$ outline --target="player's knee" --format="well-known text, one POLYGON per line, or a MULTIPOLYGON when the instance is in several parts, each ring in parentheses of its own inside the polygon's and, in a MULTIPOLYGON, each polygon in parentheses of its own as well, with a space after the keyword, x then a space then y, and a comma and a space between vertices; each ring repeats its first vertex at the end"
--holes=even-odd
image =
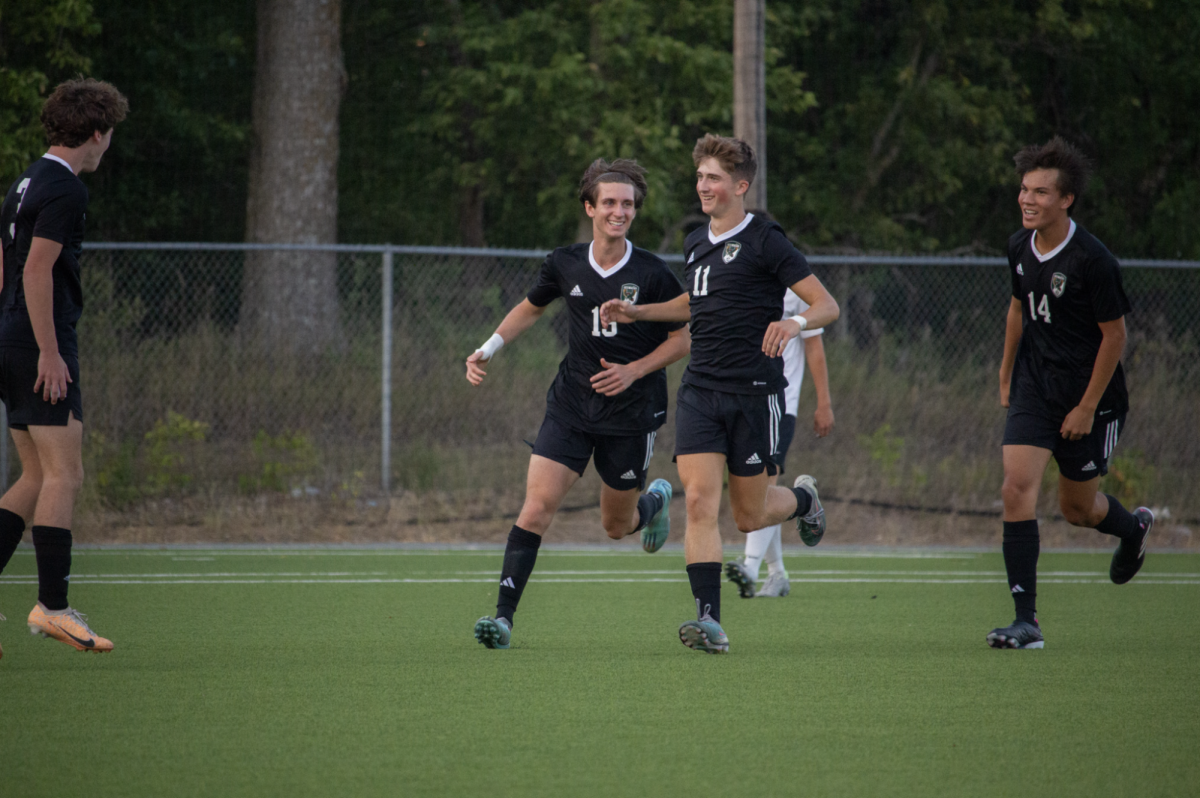
POLYGON ((1093 526, 1092 512, 1091 503, 1085 504, 1064 500, 1060 502, 1060 509, 1065 520, 1070 524, 1075 526, 1088 527, 1093 526))
POLYGON ((688 491, 685 498, 688 518, 694 520, 705 519, 716 516, 718 507, 714 507, 710 497, 702 494, 698 491, 688 491))
POLYGON ((739 531, 745 534, 752 532, 767 526, 766 520, 761 513, 756 513, 741 511, 735 508, 733 513, 735 523, 739 531))
POLYGON ((1015 478, 1006 476, 1001 489, 1002 499, 1006 507, 1012 507, 1020 505, 1030 499, 1030 493, 1036 500, 1036 485, 1031 485, 1015 478))

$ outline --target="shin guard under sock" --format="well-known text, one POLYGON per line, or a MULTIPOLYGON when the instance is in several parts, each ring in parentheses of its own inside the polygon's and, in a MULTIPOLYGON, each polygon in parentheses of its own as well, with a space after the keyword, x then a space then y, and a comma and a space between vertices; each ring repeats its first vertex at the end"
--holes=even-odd
POLYGON ((707 615, 719 623, 720 619, 720 596, 722 565, 718 562, 703 562, 688 564, 686 568, 694 597, 697 603, 697 613, 699 617, 707 615))
POLYGON ((1036 623, 1036 583, 1037 563, 1040 551, 1040 540, 1037 519, 1014 522, 1004 522, 1003 542, 1002 547, 1008 580, 1016 611, 1016 620, 1031 623, 1036 623))
POLYGON ((1095 526, 1096 531, 1123 539, 1132 537, 1141 533, 1141 525, 1137 518, 1125 508, 1121 504, 1114 496, 1105 494, 1109 505, 1108 513, 1102 521, 1095 526))
POLYGON ((72 536, 70 530, 46 526, 34 525, 32 529, 32 539, 34 543, 39 582, 39 591, 38 600, 46 610, 63 610, 68 608, 68 591, 71 560, 72 536))
POLYGON ((542 537, 514 525, 510 532, 506 547, 502 569, 497 607, 497 618, 506 618, 511 629, 514 614, 526 584, 534 568, 542 537))
POLYGON ((24 518, 8 510, 0 508, 0 573, 6 567, 22 538, 25 527, 24 518))

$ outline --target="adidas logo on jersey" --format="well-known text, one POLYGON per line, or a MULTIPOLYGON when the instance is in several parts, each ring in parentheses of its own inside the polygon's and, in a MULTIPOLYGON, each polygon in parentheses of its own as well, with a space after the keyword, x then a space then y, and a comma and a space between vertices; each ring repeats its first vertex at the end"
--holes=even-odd
POLYGON ((625 472, 625 473, 621 475, 621 479, 636 479, 636 473, 631 469, 625 472))
POLYGON ((1023 269, 1021 264, 1019 263, 1016 269, 1016 273, 1021 276, 1023 276, 1023 269))
POLYGON ((511 577, 506 577, 500 584, 500 586, 515 589, 515 585, 511 577))
POLYGON ((755 464, 761 464, 762 461, 757 453, 754 453, 746 460, 746 464, 752 465, 755 464))
POLYGON ((688 260, 687 261, 688 264, 692 263, 694 259, 694 252, 692 252, 689 256, 688 260))
POLYGON ((577 297, 582 297, 583 293, 578 284, 570 291, 570 296, 577 297))
POLYGON ((1089 463, 1082 467, 1081 471, 1093 471, 1098 469, 1094 461, 1089 461, 1089 463))

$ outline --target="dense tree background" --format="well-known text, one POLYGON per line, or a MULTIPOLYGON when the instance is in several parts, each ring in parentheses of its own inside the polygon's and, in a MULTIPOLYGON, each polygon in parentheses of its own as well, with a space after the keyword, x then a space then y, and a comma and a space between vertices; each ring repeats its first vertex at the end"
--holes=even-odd
MULTIPOLYGON (((789 3, 767 1, 769 189, 770 208, 802 246, 816 251, 999 251, 1016 223, 1011 155, 1022 144, 1061 134, 1083 146, 1100 167, 1077 215, 1121 256, 1200 258, 1200 5, 1190 0, 826 0, 789 3)), ((633 231, 639 245, 675 250, 697 211, 691 184, 690 148, 701 131, 731 131, 731 0, 593 0, 389 3, 343 0, 343 46, 349 82, 341 113, 339 238, 344 241, 544 247, 575 239, 580 219, 573 185, 594 157, 634 156, 652 169, 652 194, 633 231)), ((0 179, 7 184, 40 149, 35 119, 39 98, 61 78, 81 72, 112 80, 130 96, 132 109, 104 169, 93 176, 92 235, 115 240, 244 240, 254 39, 254 4, 135 0, 94 5, 71 0, 0 0, 0 179)))

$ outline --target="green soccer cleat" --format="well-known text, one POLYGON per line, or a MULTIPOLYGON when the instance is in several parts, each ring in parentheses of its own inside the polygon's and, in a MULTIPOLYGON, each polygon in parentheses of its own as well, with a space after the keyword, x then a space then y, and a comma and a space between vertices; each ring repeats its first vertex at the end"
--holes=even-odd
POLYGON ((679 629, 679 636, 682 643, 686 646, 694 650, 712 654, 719 654, 728 653, 729 647, 729 640, 719 623, 707 616, 697 620, 684 622, 679 629))
POLYGON ((794 487, 803 489, 810 494, 812 502, 808 513, 803 516, 797 516, 797 529, 803 543, 808 546, 816 546, 821 540, 826 530, 826 520, 823 508, 817 492, 815 479, 809 475, 801 475, 794 481, 794 487))
POLYGON ((490 616, 484 616, 477 621, 474 628, 474 635, 478 642, 490 649, 506 649, 510 648, 511 628, 508 621, 503 618, 494 618, 490 616))
POLYGON ((672 485, 666 480, 660 478, 653 481, 646 492, 656 494, 662 498, 662 507, 641 530, 641 540, 643 549, 649 553, 657 552, 665 543, 670 533, 670 525, 669 508, 673 493, 672 485))

